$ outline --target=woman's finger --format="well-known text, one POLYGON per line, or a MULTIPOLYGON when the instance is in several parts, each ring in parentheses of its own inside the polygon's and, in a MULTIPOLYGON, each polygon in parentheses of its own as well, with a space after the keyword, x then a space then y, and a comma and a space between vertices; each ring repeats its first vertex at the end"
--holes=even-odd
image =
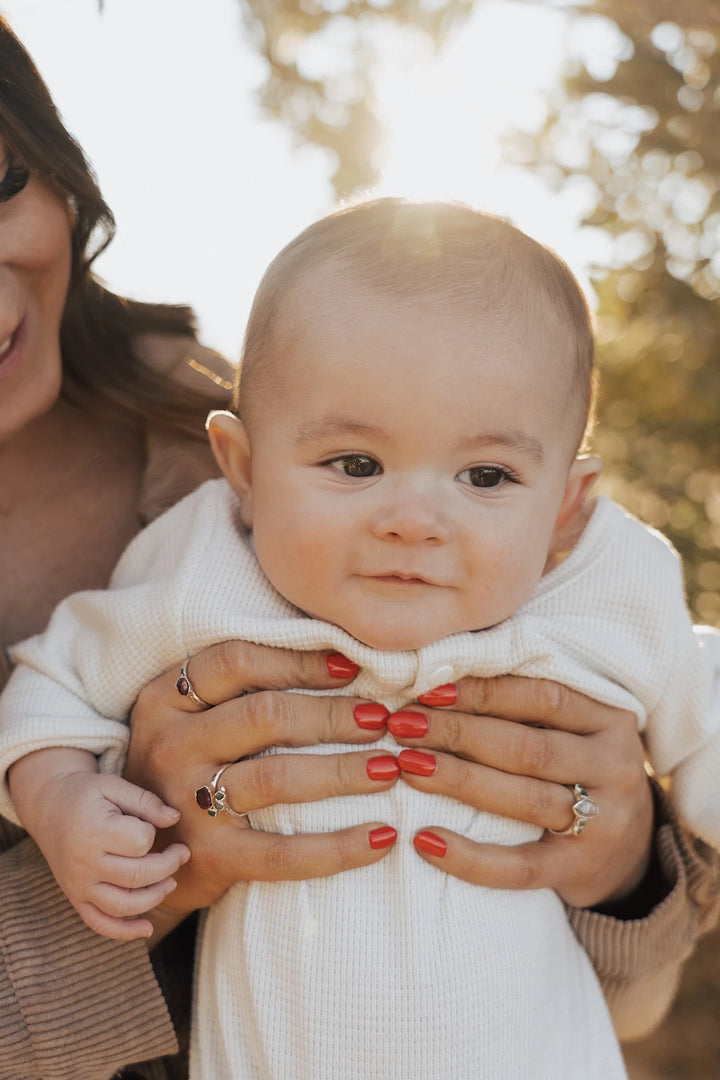
POLYGON ((572 805, 575 800, 566 786, 526 776, 518 776, 450 755, 422 750, 407 749, 400 752, 398 759, 404 781, 416 789, 452 797, 463 803, 484 811, 536 825, 544 829, 563 830, 573 823, 572 805))
MULTIPOLYGON (((443 870, 474 884, 497 888, 521 889, 552 887, 568 905, 586 907, 629 895, 642 879, 648 864, 653 817, 652 802, 646 780, 644 789, 639 787, 636 798, 618 802, 596 796, 600 814, 588 822, 581 834, 555 836, 546 832, 538 841, 512 846, 479 843, 430 824, 414 842, 418 853, 443 870)), ((566 825, 574 818, 570 812, 566 825)))
MULTIPOLYGON (((414 706, 389 716, 388 730, 401 744, 445 751, 467 760, 522 777, 535 777, 557 784, 581 783, 585 786, 594 782, 594 758, 588 741, 568 732, 530 726, 526 724, 490 716, 478 716, 451 710, 424 710, 421 715, 414 706), (407 718, 416 716, 427 720, 427 734, 412 739, 403 733, 413 730, 413 722, 407 718)), ((418 722, 416 730, 422 728, 418 722)))
POLYGON ((567 852, 542 840, 514 846, 506 846, 478 843, 456 833, 437 827, 429 827, 414 837, 414 845, 419 856, 446 872, 471 884, 500 889, 524 890, 551 887, 559 869, 565 865, 567 852))
POLYGON ((178 886, 163 904, 165 910, 182 914, 214 902, 237 880, 264 881, 297 880, 329 876, 354 868, 372 864, 385 857, 398 838, 395 829, 385 823, 368 823, 332 833, 288 835, 273 834, 250 829, 245 819, 239 820, 223 815, 211 821, 206 818, 191 844, 192 858, 175 876, 178 886))
POLYGON ((281 803, 303 803, 337 795, 369 793, 389 789, 400 775, 400 768, 394 755, 369 751, 322 755, 276 754, 242 761, 229 766, 223 773, 222 779, 228 805, 237 812, 242 813, 281 803))
MULTIPOLYGON (((216 705, 246 693, 252 693, 260 689, 273 690, 284 690, 305 688, 322 689, 342 686, 357 674, 359 668, 346 658, 327 652, 304 652, 259 645, 237 640, 229 640, 209 647, 186 660, 184 669, 191 688, 200 699, 210 705, 216 705)), ((159 693, 174 692, 181 673, 179 664, 177 669, 166 673, 155 680, 159 693)), ((190 694, 177 693, 183 708, 190 712, 198 712, 198 707, 190 694)))
POLYGON ((362 704, 358 699, 335 696, 321 697, 277 691, 262 691, 224 703, 205 713, 192 716, 192 727, 198 747, 202 747, 204 755, 224 762, 258 753, 272 746, 302 747, 325 743, 369 743, 383 736, 384 728, 372 730, 359 726, 354 717, 355 707, 362 704))
POLYGON ((599 731, 625 717, 624 723, 637 724, 633 715, 596 702, 579 692, 554 681, 517 676, 500 676, 492 678, 464 678, 457 683, 458 696, 454 708, 459 711, 517 721, 533 726, 544 725, 557 729, 584 735, 599 731))

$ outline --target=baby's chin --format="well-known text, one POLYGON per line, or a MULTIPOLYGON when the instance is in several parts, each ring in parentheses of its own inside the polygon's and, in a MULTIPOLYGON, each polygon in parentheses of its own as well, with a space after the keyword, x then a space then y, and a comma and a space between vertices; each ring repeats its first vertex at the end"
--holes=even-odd
POLYGON ((460 625, 451 623, 435 629, 424 624, 420 616, 417 625, 405 627, 383 625, 375 627, 347 626, 342 627, 361 643, 378 651, 416 651, 452 635, 478 629, 477 626, 460 625))

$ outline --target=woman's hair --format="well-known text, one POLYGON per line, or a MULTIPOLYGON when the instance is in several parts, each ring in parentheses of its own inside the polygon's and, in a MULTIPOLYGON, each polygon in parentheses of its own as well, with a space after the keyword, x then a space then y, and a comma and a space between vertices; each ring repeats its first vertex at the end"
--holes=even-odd
MULTIPOLYGON (((12 159, 36 175, 65 202, 73 222, 71 278, 60 333, 63 368, 63 394, 73 400, 107 402, 121 417, 138 422, 149 419, 203 437, 203 422, 210 401, 147 367, 136 353, 138 335, 151 333, 196 337, 195 315, 188 306, 143 303, 121 297, 104 287, 91 271, 93 261, 110 242, 115 232, 115 218, 103 198, 91 168, 76 140, 69 134, 34 63, 4 19, 0 15, 0 131, 12 159)), ((225 403, 218 393, 218 405, 225 403)))
POLYGON ((512 325, 520 313, 535 320, 540 333, 544 324, 559 323, 566 328, 572 368, 571 385, 580 441, 592 421, 595 391, 594 341, 591 315, 581 289, 569 268, 557 255, 516 228, 506 220, 457 202, 414 202, 396 198, 382 198, 349 205, 312 224, 287 245, 270 264, 256 292, 247 327, 241 370, 235 389, 235 408, 242 412, 248 401, 248 387, 267 381, 288 297, 322 267, 332 266, 331 283, 348 277, 361 286, 404 301, 424 303, 429 299, 443 303, 447 310, 463 315, 493 315, 512 325))

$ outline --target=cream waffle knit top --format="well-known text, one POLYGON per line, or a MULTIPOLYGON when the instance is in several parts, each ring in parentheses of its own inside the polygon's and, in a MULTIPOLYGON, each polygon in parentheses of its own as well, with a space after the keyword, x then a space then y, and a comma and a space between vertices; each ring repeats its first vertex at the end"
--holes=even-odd
MULTIPOLYGON (((365 821, 386 821, 400 832, 395 849, 380 863, 325 880, 237 885, 208 912, 199 953, 192 1054, 193 1077, 316 1080, 345 1077, 541 1080, 582 1074, 588 1080, 625 1075, 595 974, 566 922, 563 906, 551 890, 521 893, 480 889, 446 875, 417 858, 410 841, 418 829, 435 823, 488 842, 514 844, 538 837, 537 829, 398 784, 391 791, 253 812, 252 827, 280 832, 328 831, 365 821)), ((356 642, 340 628, 305 618, 267 584, 239 521, 237 500, 223 481, 210 481, 150 526, 130 545, 108 591, 76 594, 58 607, 47 632, 15 648, 17 668, 0 703, 0 763, 2 770, 31 750, 52 745, 78 746, 99 754, 103 769, 120 769, 127 737, 126 718, 138 691, 152 678, 215 641, 236 637, 284 647, 338 649, 362 667, 349 692, 398 707, 435 685, 468 675, 511 673, 555 679, 611 704, 635 710, 657 773, 671 773, 681 816, 694 832, 720 847, 720 800, 712 797, 720 750, 717 697, 718 635, 693 630, 685 609, 678 559, 664 540, 601 498, 575 550, 544 579, 516 615, 490 630, 453 636, 414 652, 378 653, 356 642)), ((0 796, 0 812, 13 817, 6 787, 0 796)), ((313 747, 317 753, 334 753, 338 746, 313 747)), ((390 737, 374 747, 398 748, 390 737)))

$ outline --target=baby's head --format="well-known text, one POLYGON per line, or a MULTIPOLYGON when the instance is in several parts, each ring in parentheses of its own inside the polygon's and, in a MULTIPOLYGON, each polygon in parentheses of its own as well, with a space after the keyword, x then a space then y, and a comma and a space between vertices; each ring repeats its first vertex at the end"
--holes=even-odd
POLYGON ((266 576, 287 599, 309 614, 341 626, 358 639, 377 648, 414 649, 453 632, 490 627, 515 612, 530 595, 554 555, 559 531, 578 511, 599 469, 596 460, 576 457, 592 415, 594 371, 591 320, 581 290, 563 261, 508 223, 462 205, 383 199, 346 208, 310 226, 276 257, 259 286, 249 321, 236 400, 238 417, 219 413, 210 424, 211 442, 224 473, 242 499, 242 519, 253 531, 255 549, 266 576))

